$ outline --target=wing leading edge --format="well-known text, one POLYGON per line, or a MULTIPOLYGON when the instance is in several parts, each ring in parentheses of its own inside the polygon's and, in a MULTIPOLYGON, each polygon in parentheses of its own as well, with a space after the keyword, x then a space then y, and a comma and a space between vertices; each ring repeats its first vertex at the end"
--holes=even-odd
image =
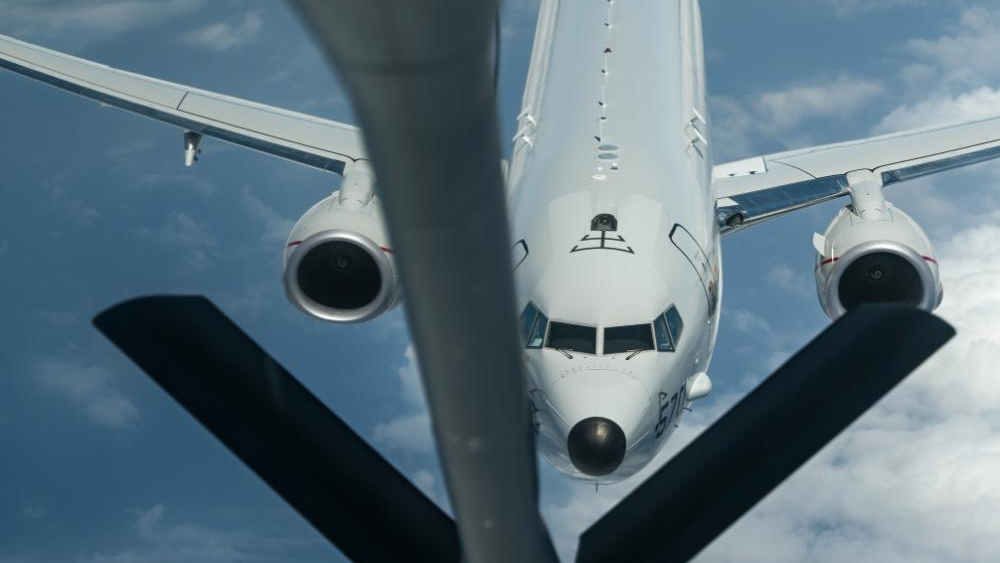
POLYGON ((848 173, 861 170, 871 170, 886 186, 1000 157, 1000 117, 978 121, 903 132, 860 140, 789 151, 718 165, 713 171, 720 225, 725 233, 789 212, 849 194, 848 173))
POLYGON ((0 35, 0 67, 91 99, 191 131, 319 169, 342 173, 346 164, 367 158, 361 131, 353 126, 164 81, 123 71, 46 49, 0 35))

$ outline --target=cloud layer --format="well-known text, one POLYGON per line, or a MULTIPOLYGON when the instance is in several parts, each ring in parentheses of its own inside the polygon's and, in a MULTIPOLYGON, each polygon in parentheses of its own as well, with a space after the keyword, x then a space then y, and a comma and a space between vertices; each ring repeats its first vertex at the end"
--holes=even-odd
POLYGON ((140 418, 139 412, 134 403, 116 388, 113 375, 109 370, 97 366, 83 365, 57 358, 47 358, 34 361, 31 371, 40 384, 71 402, 92 422, 105 427, 115 429, 134 430, 140 418))
POLYGON ((405 407, 404 412, 376 425, 374 429, 374 438, 377 443, 390 448, 412 453, 431 455, 434 453, 434 445, 429 415, 426 405, 416 357, 415 349, 410 344, 403 353, 405 362, 397 371, 405 407))
POLYGON ((190 45, 221 52, 241 47, 257 39, 263 27, 263 20, 260 14, 256 12, 251 12, 230 21, 216 23, 193 31, 184 36, 183 41, 190 45))
POLYGON ((815 143, 803 125, 825 120, 848 120, 886 93, 885 87, 880 81, 846 74, 831 77, 821 76, 799 83, 739 98, 716 96, 710 101, 713 114, 713 140, 718 158, 723 161, 752 156, 754 140, 764 137, 779 142, 787 148, 805 147, 815 143))
POLYGON ((99 0, 85 3, 63 0, 8 0, 0 4, 0 21, 17 35, 26 36, 65 30, 96 32, 106 36, 121 34, 138 28, 160 23, 171 18, 198 10, 205 4, 204 0, 99 0))

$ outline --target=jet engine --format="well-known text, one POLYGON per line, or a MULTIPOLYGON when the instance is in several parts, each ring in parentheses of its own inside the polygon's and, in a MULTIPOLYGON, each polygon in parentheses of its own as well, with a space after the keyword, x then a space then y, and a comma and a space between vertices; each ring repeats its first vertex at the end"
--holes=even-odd
POLYGON ((814 235, 814 245, 817 251, 816 284, 820 301, 824 311, 831 319, 836 319, 855 307, 864 303, 883 302, 906 304, 930 311, 938 306, 943 296, 936 254, 927 236, 914 220, 889 202, 882 200, 873 214, 858 213, 853 205, 843 208, 827 229, 825 235, 814 235))
POLYGON ((370 189, 360 189, 352 175, 346 175, 341 188, 308 210, 292 229, 284 252, 284 283, 289 300, 307 314, 333 322, 360 322, 374 318, 391 309, 399 302, 402 293, 383 221, 380 202, 370 189))

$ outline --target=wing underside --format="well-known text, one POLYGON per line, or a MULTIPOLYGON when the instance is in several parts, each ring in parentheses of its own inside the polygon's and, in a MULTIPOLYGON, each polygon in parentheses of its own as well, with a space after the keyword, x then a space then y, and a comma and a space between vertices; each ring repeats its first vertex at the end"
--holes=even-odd
POLYGON ((87 98, 201 134, 319 169, 342 173, 347 163, 367 158, 360 130, 349 125, 130 73, 39 47, 0 35, 0 67, 87 98))
POLYGON ((873 172, 886 186, 1000 157, 1000 117, 986 120, 898 133, 866 139, 784 152, 715 166, 714 177, 720 225, 725 233, 783 214, 849 194, 848 173, 866 170, 873 172))

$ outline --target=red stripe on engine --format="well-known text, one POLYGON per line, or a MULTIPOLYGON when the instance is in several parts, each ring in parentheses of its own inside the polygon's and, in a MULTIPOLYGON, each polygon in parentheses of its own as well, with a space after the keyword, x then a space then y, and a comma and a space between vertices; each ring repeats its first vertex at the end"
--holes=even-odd
POLYGON ((389 248, 385 247, 380 247, 380 249, 389 254, 394 254, 393 250, 389 248))
POLYGON ((923 259, 936 265, 938 265, 938 261, 932 257, 928 256, 922 256, 923 259))

